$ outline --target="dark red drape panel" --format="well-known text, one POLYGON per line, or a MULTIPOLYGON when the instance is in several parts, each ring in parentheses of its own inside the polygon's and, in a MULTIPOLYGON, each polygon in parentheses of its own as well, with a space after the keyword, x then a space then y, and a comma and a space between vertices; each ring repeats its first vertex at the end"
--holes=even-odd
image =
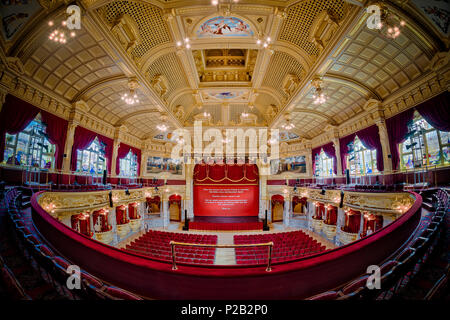
POLYGON ((257 165, 253 164, 245 164, 245 175, 247 179, 247 180, 252 181, 256 180, 259 178, 259 174, 257 165))
POLYGON ((6 133, 12 134, 16 134, 24 130, 29 123, 36 117, 40 110, 40 109, 27 102, 24 101, 14 96, 8 94, 5 99, 0 115, 0 162, 3 161, 4 156, 6 133))
POLYGON ((120 159, 122 159, 126 157, 130 150, 131 150, 131 152, 137 156, 137 174, 139 177, 141 162, 141 150, 128 145, 123 143, 120 143, 118 150, 118 152, 116 162, 116 174, 120 174, 120 159))
POLYGON ((201 181, 207 178, 207 165, 205 164, 196 164, 194 168, 194 179, 197 181, 201 181))
POLYGON ((336 154, 334 146, 332 142, 329 143, 324 145, 313 149, 312 151, 313 171, 314 172, 315 172, 316 164, 316 155, 319 154, 319 156, 322 149, 323 149, 326 156, 333 159, 333 171, 336 175, 337 173, 337 163, 336 154))
POLYGON ((390 149, 392 157, 393 170, 397 170, 400 162, 400 157, 399 153, 398 144, 403 143, 405 139, 405 135, 408 133, 408 128, 407 124, 413 119, 414 115, 414 109, 412 108, 386 120, 386 125, 389 138, 390 149))
POLYGON ((105 137, 106 136, 101 135, 89 130, 82 127, 77 127, 75 130, 73 148, 72 146, 71 169, 72 171, 76 171, 77 159, 77 150, 81 150, 86 148, 94 141, 95 137, 98 137, 99 141, 105 144, 105 153, 107 165, 107 169, 109 174, 111 173, 111 164, 113 145, 113 139, 105 137))
POLYGON ((226 165, 222 165, 216 164, 214 165, 210 165, 209 168, 209 178, 213 180, 221 180, 225 178, 226 176, 226 171, 225 173, 226 165))
POLYGON ((227 167, 227 174, 228 178, 234 181, 237 181, 242 179, 243 177, 244 179, 244 166, 242 165, 232 164, 228 164, 227 167))
POLYGON ((343 172, 344 173, 346 169, 346 165, 345 156, 348 155, 348 144, 355 139, 355 136, 359 136, 358 137, 366 148, 371 149, 377 149, 377 168, 379 171, 383 171, 384 167, 382 149, 377 125, 374 125, 367 128, 340 139, 340 147, 341 157, 343 172))
POLYGON ((56 169, 62 169, 63 156, 67 133, 68 121, 45 111, 41 111, 42 120, 46 125, 46 132, 48 136, 50 142, 56 146, 55 159, 56 169))
POLYGON ((435 97, 424 102, 418 106, 416 106, 416 109, 423 118, 432 126, 437 129, 441 131, 450 131, 450 102, 449 104, 450 95, 448 91, 447 91, 435 97))

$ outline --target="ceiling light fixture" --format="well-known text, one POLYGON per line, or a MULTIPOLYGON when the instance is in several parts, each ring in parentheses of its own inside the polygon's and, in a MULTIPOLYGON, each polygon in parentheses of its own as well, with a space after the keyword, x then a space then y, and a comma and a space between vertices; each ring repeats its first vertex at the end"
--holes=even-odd
MULTIPOLYGON (((61 23, 61 27, 58 27, 52 31, 48 38, 53 41, 58 43, 65 44, 67 41, 66 34, 64 30, 65 29, 67 28, 67 22, 68 21, 64 20, 61 23)), ((72 31, 69 33, 70 37, 76 37, 76 32, 72 31)), ((48 22, 48 26, 53 27, 55 22, 51 20, 48 22)))
POLYGON ((262 46, 264 48, 268 48, 270 44, 272 41, 273 40, 269 37, 267 37, 264 39, 258 38, 256 42, 256 43, 258 46, 262 46))
POLYGON ((136 79, 132 78, 134 79, 129 79, 128 85, 129 89, 129 92, 121 95, 121 100, 125 102, 126 104, 131 105, 137 104, 140 102, 136 93, 136 90, 139 86, 139 84, 136 79))
POLYGON ((189 49, 191 49, 190 39, 186 37, 186 38, 183 39, 183 41, 177 41, 177 43, 176 44, 178 48, 182 48, 184 45, 184 48, 189 49))
POLYGON ((289 122, 289 120, 286 120, 286 124, 283 124, 281 127, 286 130, 291 130, 295 128, 295 125, 289 122))
POLYGON ((377 27, 379 33, 383 36, 389 39, 396 39, 401 34, 401 30, 407 23, 394 13, 388 9, 388 7, 384 3, 379 3, 375 5, 378 6, 380 11, 380 21, 377 27))
POLYGON ((156 128, 160 131, 164 132, 168 130, 168 126, 164 124, 160 124, 162 125, 157 125, 156 128))
POLYGON ((327 98, 322 87, 321 86, 323 82, 319 77, 317 77, 312 80, 312 84, 314 88, 314 92, 312 97, 313 99, 313 103, 317 105, 318 104, 322 104, 326 102, 327 100, 327 98))

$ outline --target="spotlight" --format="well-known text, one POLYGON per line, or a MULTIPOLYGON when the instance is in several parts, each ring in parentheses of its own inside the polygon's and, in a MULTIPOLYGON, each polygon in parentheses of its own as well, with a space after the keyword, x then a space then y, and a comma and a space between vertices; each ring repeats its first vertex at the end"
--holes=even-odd
POLYGON ((325 195, 326 191, 324 188, 322 188, 321 193, 321 195, 325 195))
POLYGON ((125 191, 125 195, 129 196, 130 194, 129 189, 128 191, 128 187, 125 191))
POLYGON ((340 201, 339 208, 343 208, 344 194, 344 193, 341 189, 340 197, 340 201))

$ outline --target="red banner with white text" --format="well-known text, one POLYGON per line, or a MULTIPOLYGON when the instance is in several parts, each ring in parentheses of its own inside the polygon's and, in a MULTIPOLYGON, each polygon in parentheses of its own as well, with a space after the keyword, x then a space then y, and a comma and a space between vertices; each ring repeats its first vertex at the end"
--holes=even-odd
POLYGON ((259 209, 259 185, 194 185, 194 212, 195 216, 219 216, 223 217, 250 216, 257 216, 259 209))

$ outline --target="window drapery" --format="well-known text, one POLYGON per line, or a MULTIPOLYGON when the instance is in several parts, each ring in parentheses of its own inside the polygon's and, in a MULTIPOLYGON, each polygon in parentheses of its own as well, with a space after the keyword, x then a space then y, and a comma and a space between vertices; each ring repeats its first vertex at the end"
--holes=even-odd
POLYGON ((128 154, 131 149, 131 152, 137 156, 137 176, 139 176, 141 163, 141 150, 128 145, 123 143, 120 143, 118 150, 116 162, 116 174, 120 174, 120 160, 125 158, 128 154))
POLYGON ((6 133, 13 134, 17 134, 24 130, 30 122, 34 120, 39 113, 41 114, 42 121, 46 126, 46 133, 50 142, 56 146, 55 159, 55 165, 56 169, 61 169, 68 124, 67 120, 58 117, 31 104, 12 95, 7 94, 0 115, 0 162, 3 161, 5 146, 5 139, 6 133))
POLYGON ((324 145, 313 149, 312 152, 312 156, 313 168, 312 172, 315 172, 316 166, 316 155, 319 154, 319 156, 322 149, 327 157, 333 159, 333 170, 334 174, 337 174, 337 167, 336 154, 334 146, 332 142, 329 143, 324 145))
POLYGON ((78 126, 75 130, 73 148, 72 146, 71 169, 72 171, 76 171, 77 167, 77 150, 82 150, 87 148, 94 140, 97 137, 100 143, 103 143, 105 146, 105 154, 107 166, 108 173, 111 174, 111 164, 113 145, 113 139, 104 136, 96 133, 87 129, 78 126))
POLYGON ((340 139, 340 147, 342 168, 344 174, 347 167, 345 157, 349 154, 348 144, 354 140, 356 136, 357 136, 365 147, 369 149, 376 149, 377 153, 376 156, 377 168, 380 172, 384 170, 383 156, 381 144, 377 125, 373 125, 369 127, 347 136, 340 139))

